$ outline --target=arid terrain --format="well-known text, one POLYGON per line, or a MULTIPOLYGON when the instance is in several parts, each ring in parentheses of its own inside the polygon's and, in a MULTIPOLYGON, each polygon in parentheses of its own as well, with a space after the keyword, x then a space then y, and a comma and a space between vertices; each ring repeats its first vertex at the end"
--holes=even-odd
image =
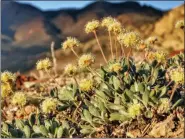
MULTIPOLYGON (((2 62, 2 70, 8 70, 16 72, 18 71, 23 72, 27 72, 31 70, 35 67, 35 62, 39 59, 46 56, 50 56, 50 45, 53 40, 55 43, 55 47, 60 68, 63 68, 67 59, 73 61, 71 55, 69 58, 68 53, 61 51, 61 43, 65 40, 67 36, 77 37, 84 45, 79 49, 79 53, 84 52, 96 52, 97 48, 92 36, 93 35, 86 35, 84 31, 84 26, 87 21, 94 19, 100 19, 106 16, 111 16, 116 18, 128 29, 133 29, 139 32, 144 39, 149 36, 158 36, 160 40, 156 47, 169 52, 182 50, 183 48, 184 39, 183 32, 178 32, 173 29, 175 22, 176 21, 184 18, 184 5, 173 9, 170 11, 162 11, 146 6, 142 6, 135 2, 124 2, 119 4, 115 4, 107 2, 96 2, 81 9, 66 9, 55 11, 42 11, 32 6, 15 2, 3 1, 2 4, 2 34, 1 38, 2 42, 2 54, 1 58, 2 62)), ((108 34, 100 30, 99 34, 100 40, 104 45, 104 49, 107 50, 108 48, 106 37, 102 37, 108 34)))

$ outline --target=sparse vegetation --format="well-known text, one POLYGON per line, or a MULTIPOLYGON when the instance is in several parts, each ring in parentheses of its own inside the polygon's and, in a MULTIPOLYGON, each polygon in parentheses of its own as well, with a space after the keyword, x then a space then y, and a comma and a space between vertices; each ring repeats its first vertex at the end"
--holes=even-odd
MULTIPOLYGON (((69 63, 65 68, 64 75, 53 75, 52 63, 50 59, 39 60, 36 64, 36 69, 41 72, 47 75, 51 81, 48 85, 44 86, 44 91, 36 92, 40 95, 34 96, 27 94, 30 91, 17 92, 14 87, 15 77, 12 73, 6 71, 1 74, 2 86, 1 84, 2 108, 1 138, 6 138, 12 137, 21 138, 39 137, 54 138, 68 138, 77 137, 81 138, 88 137, 100 138, 129 137, 183 137, 184 118, 184 72, 183 68, 184 64, 184 54, 179 54, 173 57, 168 58, 166 53, 157 51, 152 47, 158 40, 156 36, 148 38, 147 40, 142 40, 138 33, 124 29, 118 21, 111 17, 103 18, 102 22, 95 19, 85 25, 85 30, 88 33, 93 32, 105 63, 98 68, 93 68, 93 64, 96 62, 96 58, 91 54, 84 54, 81 56, 75 50, 81 43, 75 38, 69 37, 62 45, 63 50, 70 49, 77 58, 78 62, 74 64, 69 63), (109 37, 110 51, 111 59, 107 59, 98 38, 97 32, 101 25, 106 28, 109 37), (144 51, 144 56, 143 61, 136 62, 133 56, 133 52, 138 51, 144 51), (67 77, 73 81, 61 85, 59 79, 65 81, 67 77), (117 46, 121 47, 122 55, 118 57, 117 46), (130 48, 128 53, 124 52, 124 47, 130 48), (4 111, 7 109, 16 109, 14 115, 10 110, 4 111), (116 54, 112 50, 115 49, 116 54)), ((184 29, 177 23, 178 28, 184 29)))

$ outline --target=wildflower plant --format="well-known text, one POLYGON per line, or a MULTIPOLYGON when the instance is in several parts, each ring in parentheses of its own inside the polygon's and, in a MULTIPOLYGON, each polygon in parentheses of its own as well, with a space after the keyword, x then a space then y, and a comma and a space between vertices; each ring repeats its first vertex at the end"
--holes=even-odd
POLYGON ((86 68, 91 66, 95 61, 95 59, 93 55, 91 54, 86 54, 82 55, 79 59, 78 64, 80 68, 86 68))
POLYGON ((96 31, 100 26, 100 22, 97 20, 93 20, 89 22, 85 25, 85 32, 87 33, 91 33, 96 31))
POLYGON ((51 98, 47 98, 42 102, 42 106, 40 107, 42 107, 42 111, 47 114, 54 112, 56 110, 57 106, 58 103, 56 99, 51 98))
POLYGON ((79 83, 79 87, 81 91, 89 92, 90 91, 93 89, 93 81, 89 79, 85 79, 83 80, 79 83))
MULTIPOLYGON (((182 68, 184 65, 184 54, 180 54, 170 58, 163 52, 147 50, 146 61, 139 63, 134 58, 128 57, 123 57, 119 59, 112 59, 97 69, 91 68, 95 61, 93 54, 85 54, 78 58, 78 66, 70 64, 67 65, 64 72, 72 78, 76 75, 78 68, 87 69, 91 72, 86 72, 82 78, 79 78, 79 82, 71 83, 52 89, 46 97, 38 97, 41 110, 31 114, 27 120, 16 120, 10 123, 3 122, 1 137, 45 137, 49 138, 76 137, 102 137, 106 138, 115 137, 126 137, 127 135, 134 137, 131 131, 132 131, 133 127, 144 132, 136 136, 141 137, 146 137, 153 127, 154 122, 153 121, 154 118, 161 122, 165 122, 171 114, 173 117, 170 121, 177 125, 183 120, 178 117, 183 117, 185 111, 178 111, 184 107, 184 97, 182 92, 184 91, 184 72, 182 68)), ((143 44, 141 51, 148 47, 146 41, 142 41, 138 34, 134 32, 121 32, 117 38, 120 43, 124 47, 126 47, 137 50, 139 45, 143 44)), ((93 32, 96 38, 101 51, 102 50, 96 32, 100 26, 99 21, 95 20, 89 23, 84 27, 87 33, 93 32)), ((30 103, 22 92, 16 92, 12 99, 12 103, 16 105, 23 106, 27 103, 30 103)), ((106 27, 108 31, 111 32, 114 30, 108 30, 108 28, 116 22, 112 16, 102 19, 101 26, 106 27)), ((52 65, 50 64, 42 64, 46 62, 40 61, 37 65, 37 70, 49 70, 52 65)), ((5 97, 9 95, 10 88, 3 86, 6 88, 3 95, 5 97)), ((156 41, 156 37, 147 40, 152 46, 156 41)), ((71 46, 65 46, 67 50, 78 46, 74 44, 71 46)), ((172 130, 176 131, 178 126, 174 126, 172 130)))
POLYGON ((13 92, 12 89, 11 85, 8 83, 1 83, 1 94, 2 98, 4 98, 10 96, 11 93, 13 92))
POLYGON ((1 73, 1 82, 6 83, 11 82, 9 81, 13 82, 17 79, 16 78, 15 74, 12 73, 8 71, 3 71, 5 72, 1 73))
POLYGON ((76 56, 79 58, 79 57, 75 50, 74 49, 75 47, 79 47, 80 45, 80 41, 73 37, 67 37, 67 40, 63 42, 62 47, 65 51, 67 49, 71 49, 71 50, 74 54, 76 56))
POLYGON ((44 58, 46 59, 39 60, 36 64, 36 69, 39 70, 47 71, 51 69, 52 65, 52 63, 49 58, 44 58))
POLYGON ((16 92, 13 97, 12 100, 12 102, 14 105, 23 106, 26 104, 27 100, 27 99, 24 92, 16 92))
POLYGON ((109 66, 109 70, 112 72, 116 72, 117 73, 121 71, 122 69, 122 67, 120 63, 114 63, 109 66))
POLYGON ((85 32, 88 33, 92 33, 90 32, 94 33, 94 35, 98 44, 100 50, 102 55, 105 62, 107 63, 107 60, 103 51, 102 46, 101 46, 96 32, 97 30, 100 26, 100 22, 97 20, 93 20, 89 22, 85 25, 85 32))
POLYGON ((76 74, 77 72, 77 67, 75 65, 70 64, 66 65, 65 70, 64 72, 66 73, 64 74, 68 74, 66 75, 72 76, 76 74))

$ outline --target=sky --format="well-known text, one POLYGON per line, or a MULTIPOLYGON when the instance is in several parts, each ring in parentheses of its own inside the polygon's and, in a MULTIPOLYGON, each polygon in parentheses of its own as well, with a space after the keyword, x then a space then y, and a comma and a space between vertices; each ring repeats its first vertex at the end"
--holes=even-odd
MULTIPOLYGON (((62 0, 64 1, 48 1, 50 0, 44 1, 40 1, 41 0, 37 1, 18 1, 21 3, 27 3, 32 5, 45 11, 48 10, 52 10, 71 8, 82 8, 89 4, 93 2, 93 0, 89 1, 85 0, 73 1, 65 0, 67 1, 62 0)), ((184 1, 176 1, 178 0, 170 1, 155 1, 147 0, 145 1, 140 1, 138 2, 142 4, 140 5, 147 5, 152 6, 159 9, 164 10, 168 10, 178 6, 184 3, 184 1)), ((114 2, 119 2, 118 0, 114 0, 114 2)), ((113 2, 113 0, 112 1, 110 0, 110 2, 113 2)))

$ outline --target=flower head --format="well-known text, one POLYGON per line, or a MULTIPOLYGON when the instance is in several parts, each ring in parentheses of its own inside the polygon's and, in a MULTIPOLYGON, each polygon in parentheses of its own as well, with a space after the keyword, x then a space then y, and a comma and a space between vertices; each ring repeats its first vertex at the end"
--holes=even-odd
POLYGON ((3 71, 5 72, 1 73, 1 81, 5 83, 6 83, 10 81, 14 82, 16 79, 16 78, 15 74, 12 73, 8 71, 3 71))
POLYGON ((147 46, 148 45, 152 45, 156 43, 158 41, 158 37, 154 36, 151 37, 149 37, 146 41, 147 46))
POLYGON ((160 100, 160 104, 157 110, 157 114, 158 112, 160 114, 161 112, 161 114, 166 113, 170 110, 170 106, 169 99, 167 98, 161 98, 160 100))
POLYGON ((89 22, 85 25, 85 31, 86 33, 90 33, 96 31, 100 25, 100 22, 97 20, 93 20, 89 22))
POLYGON ((20 106, 24 106, 26 103, 26 97, 24 93, 22 92, 16 92, 13 97, 12 100, 12 102, 15 106, 16 104, 20 106))
POLYGON ((110 71, 112 72, 116 72, 117 73, 122 70, 122 67, 120 63, 113 63, 115 64, 111 64, 109 67, 110 71))
POLYGON ((140 41, 139 35, 135 32, 130 32, 128 33, 124 33, 126 34, 121 33, 120 36, 119 34, 117 38, 120 44, 125 45, 127 47, 133 47, 138 45, 140 41))
POLYGON ((174 81, 176 82, 174 83, 183 84, 184 84, 184 72, 183 68, 179 68, 181 67, 174 69, 169 72, 170 76, 170 79, 174 81))
POLYGON ((9 83, 1 83, 1 94, 2 98, 7 97, 12 91, 12 89, 9 83))
POLYGON ((140 103, 139 104, 137 100, 133 100, 134 102, 134 103, 129 105, 128 110, 129 115, 133 118, 135 118, 135 117, 140 115, 141 113, 142 108, 143 108, 141 104, 140 103))
POLYGON ((108 17, 103 18, 103 19, 101 23, 101 24, 103 27, 107 27, 108 29, 109 25, 112 25, 110 24, 114 23, 115 19, 110 16, 108 17))
POLYGON ((63 42, 65 43, 62 44, 63 47, 62 47, 64 50, 69 49, 73 49, 75 47, 79 47, 80 46, 80 42, 75 38, 71 37, 67 37, 67 40, 63 42))
POLYGON ((154 54, 154 58, 160 63, 161 63, 165 62, 166 58, 166 54, 162 52, 155 52, 154 54))
POLYGON ((176 25, 175 23, 175 28, 180 29, 184 29, 184 20, 180 20, 178 21, 177 21, 176 25))
POLYGON ((85 68, 91 66, 91 64, 93 64, 95 60, 93 56, 90 54, 84 54, 86 55, 82 55, 79 59, 78 64, 80 68, 85 68))
POLYGON ((45 113, 51 113, 51 112, 56 110, 58 102, 56 99, 51 98, 47 98, 42 102, 42 106, 40 107, 42 107, 42 111, 45 113))
POLYGON ((108 31, 115 33, 113 34, 118 34, 122 32, 122 27, 121 23, 114 19, 114 21, 108 25, 108 31))
POLYGON ((52 64, 49 58, 44 58, 46 59, 40 60, 36 63, 36 69, 39 70, 47 70, 51 68, 52 66, 52 64))
POLYGON ((89 79, 85 79, 81 81, 79 85, 80 90, 82 91, 86 91, 87 92, 93 89, 93 81, 89 79))
POLYGON ((77 71, 77 67, 71 64, 68 64, 65 68, 65 74, 71 75, 75 75, 77 71))

